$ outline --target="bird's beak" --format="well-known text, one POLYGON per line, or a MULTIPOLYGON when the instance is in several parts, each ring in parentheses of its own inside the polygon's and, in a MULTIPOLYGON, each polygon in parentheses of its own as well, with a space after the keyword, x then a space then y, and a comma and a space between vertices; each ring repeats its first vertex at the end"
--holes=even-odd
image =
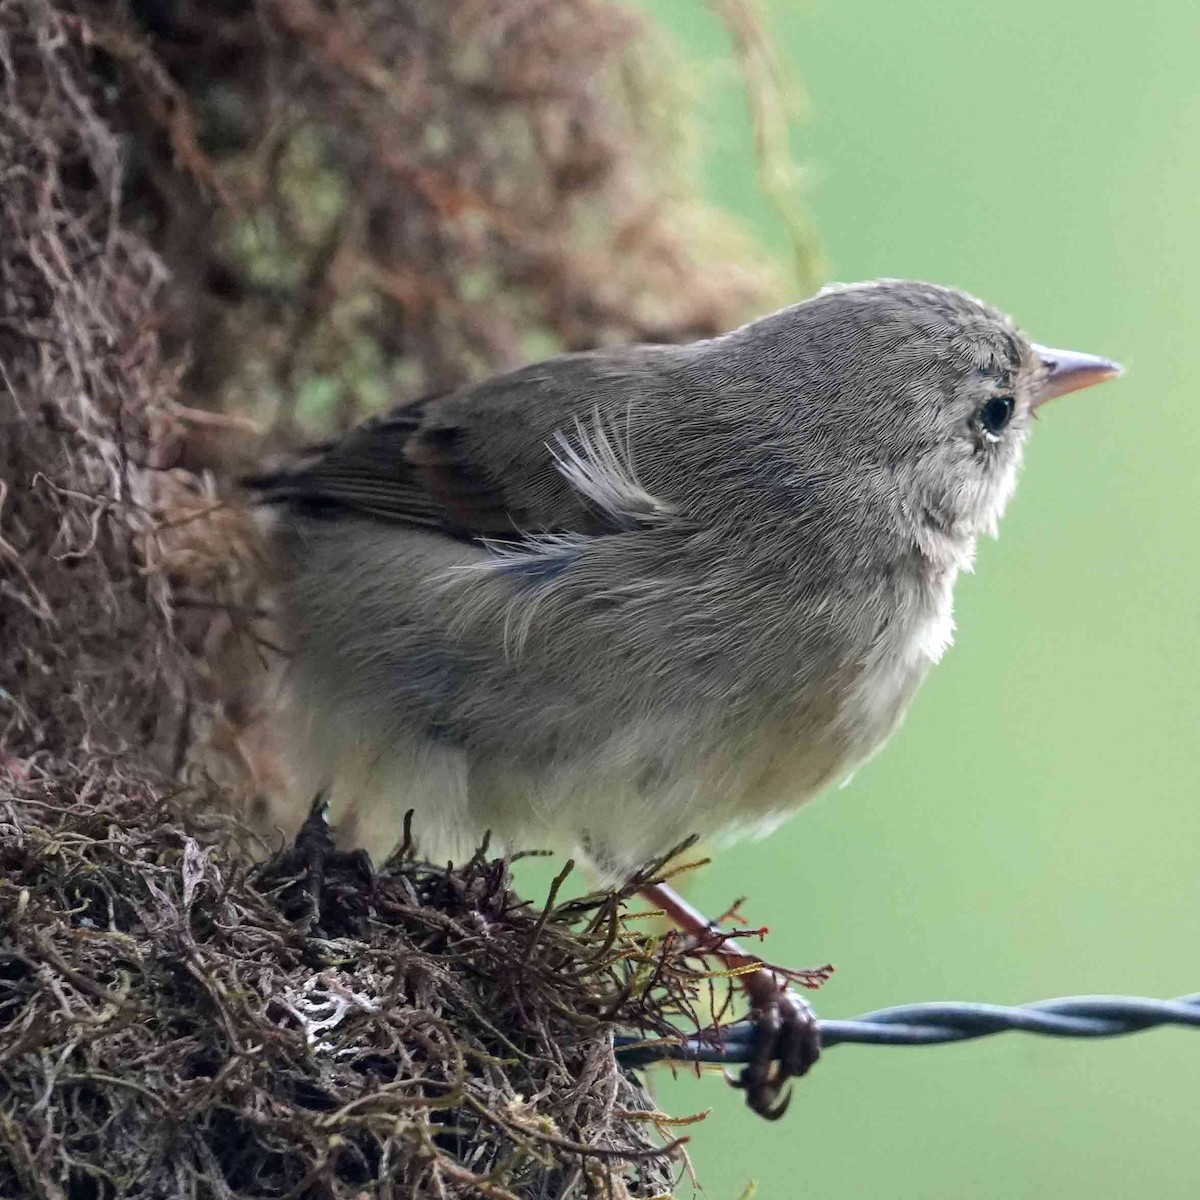
POLYGON ((1123 368, 1118 364, 1102 357, 1084 353, 1048 348, 1035 344, 1032 347, 1046 369, 1033 404, 1034 410, 1047 401, 1065 394, 1100 383, 1123 374, 1123 368))

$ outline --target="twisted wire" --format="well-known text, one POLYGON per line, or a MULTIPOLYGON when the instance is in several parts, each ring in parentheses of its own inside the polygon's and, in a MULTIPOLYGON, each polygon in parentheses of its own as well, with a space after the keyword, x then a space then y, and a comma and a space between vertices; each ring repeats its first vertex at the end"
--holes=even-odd
MULTIPOLYGON (((1063 1038, 1105 1038, 1122 1036, 1165 1025, 1200 1028, 1200 993, 1171 1000, 1112 995, 1062 997, 1018 1006, 965 1002, 926 1002, 880 1009, 849 1020, 817 1020, 823 1049, 842 1044, 918 1046, 967 1041, 1008 1031, 1063 1038)), ((727 1026, 718 1036, 645 1041, 626 1036, 616 1038, 615 1052, 622 1065, 633 1067, 662 1061, 728 1064, 748 1063, 756 1034, 754 1023, 746 1021, 727 1026)))

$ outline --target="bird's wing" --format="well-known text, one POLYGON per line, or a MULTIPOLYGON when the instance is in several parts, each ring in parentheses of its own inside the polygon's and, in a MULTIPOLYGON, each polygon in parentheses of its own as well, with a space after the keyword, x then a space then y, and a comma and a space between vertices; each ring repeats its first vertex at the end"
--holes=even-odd
MULTIPOLYGON (((629 451, 628 396, 630 385, 648 376, 642 358, 627 351, 621 360, 592 355, 571 356, 393 410, 307 452, 291 466, 244 481, 268 502, 292 506, 311 513, 350 511, 381 520, 436 530, 459 538, 501 538, 550 532, 605 534, 661 519, 670 508, 645 492, 637 481, 629 451)), ((651 357, 657 348, 647 346, 644 357, 651 357)))

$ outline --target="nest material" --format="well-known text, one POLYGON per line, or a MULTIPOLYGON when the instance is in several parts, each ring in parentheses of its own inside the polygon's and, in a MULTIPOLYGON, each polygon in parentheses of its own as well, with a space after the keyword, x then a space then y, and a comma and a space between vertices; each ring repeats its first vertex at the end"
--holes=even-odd
MULTIPOLYGON (((271 432, 267 443, 324 433, 398 400, 441 390, 560 351, 628 341, 681 341, 720 333, 762 307, 772 289, 763 261, 730 221, 694 198, 669 78, 642 22, 612 0, 368 0, 339 4, 294 0, 205 3, 134 4, 155 31, 149 43, 134 25, 92 15, 90 27, 131 83, 122 101, 127 125, 158 119, 131 189, 137 215, 185 288, 186 304, 173 306, 171 332, 196 348, 185 386, 196 404, 253 417, 271 432)), ((238 453, 226 438, 218 453, 238 453)))
POLYGON ((123 775, 116 764, 93 761, 86 768, 5 788, 0 808, 0 1061, 0 1195, 82 1200, 103 1197, 486 1197, 503 1200, 580 1196, 663 1197, 678 1167, 664 1115, 653 1111, 640 1087, 615 1066, 611 1045, 612 1025, 663 1031, 700 980, 694 966, 630 933, 614 895, 532 908, 510 892, 505 864, 480 855, 457 871, 439 870, 399 857, 371 884, 347 868, 330 872, 322 901, 322 936, 303 932, 306 898, 287 859, 256 869, 226 830, 200 829, 141 780, 123 775))
POLYGON ((606 0, 360 0, 356 3, 0 0, 0 915, 5 923, 0 972, 0 1194, 91 1200, 112 1196, 647 1196, 668 1186, 669 1170, 644 1096, 616 1070, 607 1044, 611 1020, 657 1030, 700 984, 619 931, 615 909, 560 909, 540 923, 483 860, 448 875, 404 864, 364 908, 348 896, 341 940, 313 940, 247 879, 251 858, 228 828, 198 829, 199 813, 253 799, 269 817, 283 772, 268 749, 260 568, 248 519, 224 492, 224 473, 298 437, 350 422, 373 408, 560 349, 642 338, 673 340, 719 332, 769 294, 757 270, 731 262, 710 214, 670 182, 670 153, 638 22, 606 0))

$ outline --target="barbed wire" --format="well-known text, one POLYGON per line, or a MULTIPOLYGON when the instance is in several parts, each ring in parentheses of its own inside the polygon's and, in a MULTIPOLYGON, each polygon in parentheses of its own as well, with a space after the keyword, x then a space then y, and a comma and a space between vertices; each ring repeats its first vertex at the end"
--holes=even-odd
MULTIPOLYGON (((847 1020, 817 1020, 823 1049, 842 1044, 918 1046, 968 1041, 1008 1031, 1063 1038, 1111 1038, 1169 1025, 1200 1028, 1200 993, 1169 1000, 1117 995, 1095 995, 1064 997, 1017 1006, 967 1002, 925 1002, 882 1009, 847 1020)), ((622 1065, 632 1067, 658 1062, 737 1064, 749 1062, 756 1029, 750 1021, 732 1024, 713 1036, 649 1041, 627 1036, 616 1037, 616 1055, 622 1065)))

